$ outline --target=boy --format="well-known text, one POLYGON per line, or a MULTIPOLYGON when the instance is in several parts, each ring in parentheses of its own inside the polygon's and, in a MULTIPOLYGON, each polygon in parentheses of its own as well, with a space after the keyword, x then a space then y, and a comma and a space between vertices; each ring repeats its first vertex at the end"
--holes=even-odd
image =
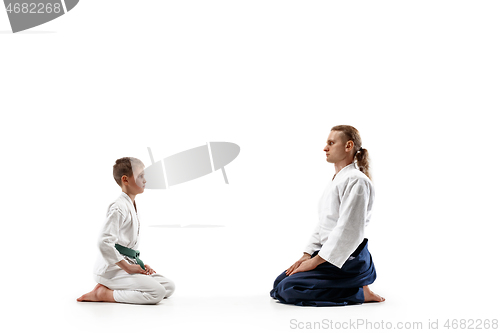
POLYGON ((131 157, 125 157, 117 160, 112 170, 114 178, 122 190, 121 195, 108 207, 107 218, 99 238, 98 244, 101 255, 94 268, 94 276, 97 283, 96 287, 90 292, 81 296, 77 301, 112 302, 139 304, 155 304, 172 295, 175 289, 174 283, 156 272, 148 265, 144 265, 138 254, 138 247, 140 223, 135 200, 136 195, 144 192, 146 181, 144 177, 144 164, 138 159, 131 157))

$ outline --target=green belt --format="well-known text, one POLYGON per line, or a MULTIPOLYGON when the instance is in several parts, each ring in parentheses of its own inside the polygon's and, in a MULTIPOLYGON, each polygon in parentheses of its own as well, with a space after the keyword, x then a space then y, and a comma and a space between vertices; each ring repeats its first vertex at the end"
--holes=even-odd
POLYGON ((138 264, 142 267, 141 268, 145 270, 145 267, 143 261, 139 258, 140 252, 120 245, 119 244, 115 244, 115 247, 121 254, 136 260, 137 264, 138 264))

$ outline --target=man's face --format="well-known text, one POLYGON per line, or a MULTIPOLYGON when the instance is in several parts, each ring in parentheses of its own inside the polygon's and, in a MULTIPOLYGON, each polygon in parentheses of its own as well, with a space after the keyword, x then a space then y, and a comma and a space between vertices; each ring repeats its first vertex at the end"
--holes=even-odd
POLYGON ((349 147, 352 147, 353 145, 352 141, 348 141, 347 143, 343 143, 342 132, 338 131, 331 131, 327 139, 327 144, 324 149, 326 153, 326 158, 327 162, 332 163, 336 163, 341 161, 348 157, 350 151, 349 147))

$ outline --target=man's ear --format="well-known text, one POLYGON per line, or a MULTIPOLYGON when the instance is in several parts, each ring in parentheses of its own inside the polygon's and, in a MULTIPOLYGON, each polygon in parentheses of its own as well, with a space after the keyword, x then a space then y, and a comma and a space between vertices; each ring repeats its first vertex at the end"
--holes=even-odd
POLYGON ((350 150, 351 149, 354 147, 354 144, 352 140, 349 140, 346 144, 346 149, 350 150))

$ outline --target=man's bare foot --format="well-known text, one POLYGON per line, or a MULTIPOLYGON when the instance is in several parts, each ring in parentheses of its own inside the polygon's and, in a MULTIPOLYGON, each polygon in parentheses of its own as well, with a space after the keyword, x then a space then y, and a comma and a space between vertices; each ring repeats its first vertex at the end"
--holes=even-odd
POLYGON ((386 299, 374 293, 370 290, 368 286, 363 286, 363 289, 365 301, 363 302, 384 302, 385 300, 386 299))
POLYGON ((90 292, 83 295, 76 300, 80 302, 86 301, 91 302, 115 302, 114 298, 113 297, 113 291, 110 289, 101 284, 97 284, 95 288, 90 292))

